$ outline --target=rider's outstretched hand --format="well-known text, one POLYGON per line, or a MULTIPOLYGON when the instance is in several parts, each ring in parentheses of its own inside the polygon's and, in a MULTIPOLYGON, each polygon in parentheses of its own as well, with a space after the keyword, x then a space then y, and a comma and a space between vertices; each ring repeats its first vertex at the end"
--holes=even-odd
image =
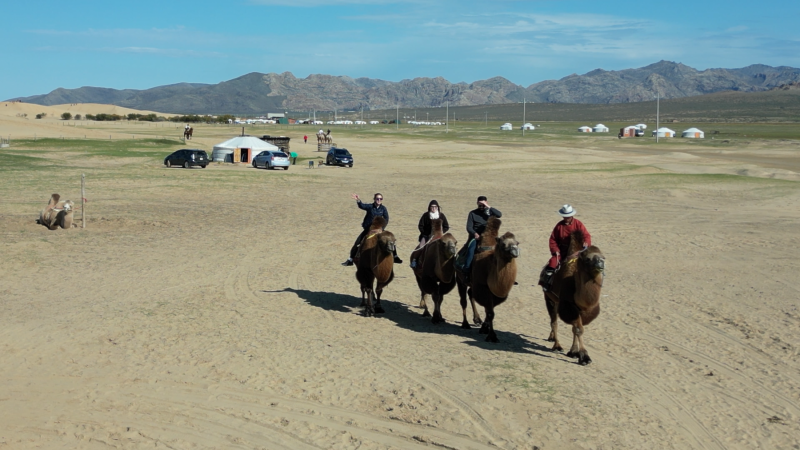
POLYGON ((360 199, 358 195, 359 194, 353 193, 351 196, 351 198, 355 199, 356 201, 360 201, 360 199))

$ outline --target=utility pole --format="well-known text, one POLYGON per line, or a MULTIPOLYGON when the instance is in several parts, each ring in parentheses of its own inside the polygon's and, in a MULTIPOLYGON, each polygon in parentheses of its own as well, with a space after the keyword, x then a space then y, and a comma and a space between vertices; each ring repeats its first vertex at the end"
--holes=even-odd
POLYGON ((485 126, 488 126, 488 112, 485 112, 485 126))
POLYGON ((396 107, 396 129, 400 130, 399 129, 399 104, 397 104, 396 107))
POLYGON ((446 102, 446 133, 450 132, 449 131, 449 102, 446 102))
POLYGON ((525 119, 526 113, 526 102, 524 97, 523 100, 523 119, 522 134, 524 137, 525 131, 525 123, 526 117, 525 119))
POLYGON ((660 91, 657 91, 657 114, 656 135, 656 141, 658 144, 659 140, 659 125, 660 105, 660 91))

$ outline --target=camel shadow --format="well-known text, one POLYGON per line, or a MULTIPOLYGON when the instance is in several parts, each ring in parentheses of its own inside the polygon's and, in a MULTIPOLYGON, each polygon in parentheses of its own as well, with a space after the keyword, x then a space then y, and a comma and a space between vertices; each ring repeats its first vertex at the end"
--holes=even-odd
MULTIPOLYGON (((495 330, 500 343, 485 342, 485 335, 478 333, 479 327, 474 325, 469 329, 462 329, 460 322, 449 321, 439 324, 432 324, 430 318, 422 317, 417 308, 397 301, 382 299, 381 303, 385 311, 377 317, 386 319, 407 330, 437 335, 452 335, 461 337, 467 345, 486 350, 531 354, 538 356, 560 360, 548 347, 534 342, 535 338, 507 331, 495 330)), ((278 291, 263 291, 267 292, 290 292, 295 294, 310 305, 329 311, 354 314, 361 314, 361 298, 353 295, 330 292, 313 291, 301 289, 286 288, 278 291)))

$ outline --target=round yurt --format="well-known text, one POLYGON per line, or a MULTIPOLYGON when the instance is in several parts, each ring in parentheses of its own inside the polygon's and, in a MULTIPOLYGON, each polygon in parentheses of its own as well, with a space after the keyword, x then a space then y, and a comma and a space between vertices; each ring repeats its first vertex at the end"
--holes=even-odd
POLYGON ((513 127, 511 123, 506 123, 500 126, 501 131, 502 130, 505 131, 509 131, 513 130, 513 127))
POLYGON ((592 132, 592 128, 588 126, 582 126, 578 128, 578 132, 588 133, 592 132))
POLYGON ((602 124, 598 124, 594 127, 593 128, 593 132, 597 133, 600 132, 609 132, 609 128, 602 124))
POLYGON ((526 123, 520 128, 523 130, 533 130, 536 128, 530 123, 526 123))
POLYGON ((647 125, 642 123, 635 125, 636 128, 640 130, 645 130, 647 129, 647 125))
POLYGON ((252 159, 262 151, 268 150, 279 151, 279 147, 252 136, 238 136, 218 144, 213 147, 211 159, 215 162, 237 162, 252 163, 252 159))
POLYGON ((657 130, 652 131, 652 136, 656 137, 668 137, 670 138, 675 137, 675 131, 665 127, 662 127, 657 130))
POLYGON ((698 129, 693 127, 683 131, 681 137, 684 138, 700 138, 700 139, 704 138, 704 132, 698 129))

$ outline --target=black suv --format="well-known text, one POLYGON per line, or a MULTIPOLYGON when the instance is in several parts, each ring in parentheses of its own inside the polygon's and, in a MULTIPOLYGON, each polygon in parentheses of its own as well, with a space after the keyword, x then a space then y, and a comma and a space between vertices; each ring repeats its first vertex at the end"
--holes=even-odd
POLYGON ((209 163, 209 159, 206 151, 195 149, 182 149, 172 153, 164 159, 164 165, 167 167, 180 167, 189 168, 192 166, 199 166, 204 169, 209 163))
POLYGON ((326 165, 334 165, 347 166, 352 167, 354 162, 353 157, 347 149, 333 147, 328 151, 326 161, 326 165))

